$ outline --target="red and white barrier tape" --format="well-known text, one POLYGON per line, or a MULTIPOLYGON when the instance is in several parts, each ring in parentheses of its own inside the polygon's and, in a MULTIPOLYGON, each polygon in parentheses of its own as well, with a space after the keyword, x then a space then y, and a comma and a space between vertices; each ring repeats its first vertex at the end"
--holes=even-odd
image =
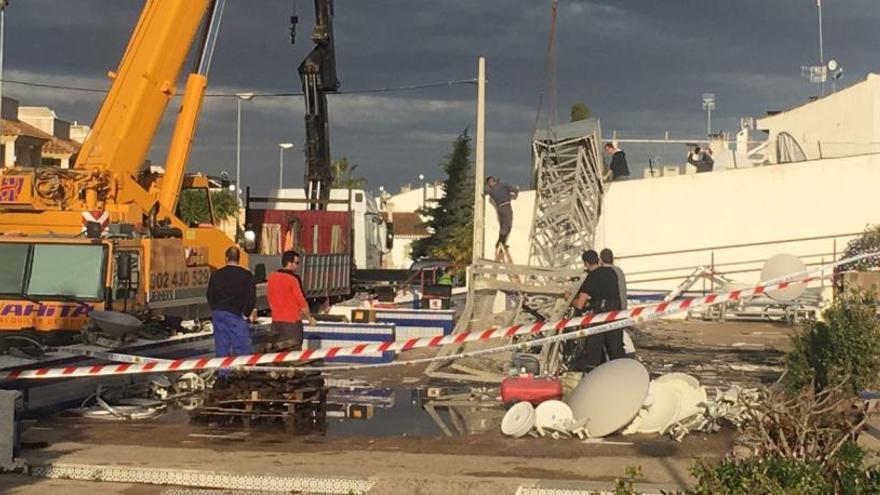
MULTIPOLYGON (((602 324, 594 327, 564 334, 551 336, 525 343, 515 344, 461 354, 462 357, 536 345, 558 340, 569 340, 624 327, 702 306, 720 304, 786 288, 796 284, 804 284, 829 276, 822 273, 837 266, 870 257, 880 256, 880 252, 871 252, 763 283, 751 288, 712 294, 697 298, 690 298, 653 305, 553 321, 490 328, 480 332, 466 332, 444 336, 413 338, 405 341, 362 344, 350 347, 337 347, 224 357, 181 359, 170 361, 156 361, 139 364, 128 363, 58 368, 45 368, 0 372, 0 381, 23 379, 44 379, 169 372, 175 372, 269 365, 345 356, 354 356, 379 352, 401 352, 413 349, 457 345, 476 341, 536 334, 541 332, 582 327, 592 324, 602 324)), ((409 365, 436 359, 449 360, 452 356, 395 362, 384 365, 409 365)), ((328 369, 350 368, 343 366, 328 369)), ((383 365, 364 365, 370 367, 383 365)))

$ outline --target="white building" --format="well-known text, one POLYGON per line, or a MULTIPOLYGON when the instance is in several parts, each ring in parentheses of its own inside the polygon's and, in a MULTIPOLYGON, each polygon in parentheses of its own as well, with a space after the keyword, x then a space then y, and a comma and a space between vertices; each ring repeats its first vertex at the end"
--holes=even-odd
MULTIPOLYGON (((810 267, 838 260, 848 241, 858 236, 867 225, 880 224, 880 196, 876 190, 880 180, 880 77, 873 74, 857 84, 791 110, 757 120, 756 128, 767 133, 767 144, 746 143, 748 150, 734 149, 738 157, 752 156, 750 160, 737 160, 738 167, 718 166, 710 173, 661 176, 648 180, 635 179, 607 184, 597 231, 596 248, 610 247, 627 276, 630 291, 661 292, 672 290, 698 266, 709 266, 739 283, 758 283, 764 261, 780 252, 796 255, 810 267), (800 147, 803 157, 793 152, 800 147)), ((509 243, 514 263, 527 264, 534 191, 523 191, 514 205, 514 226, 509 243)), ((486 205, 486 258, 493 258, 497 223, 493 207, 486 205)))
POLYGON ((69 168, 76 159, 81 143, 71 140, 70 136, 71 124, 67 121, 59 119, 55 111, 48 107, 18 106, 18 119, 40 130, 51 138, 43 145, 41 161, 42 165, 51 166, 58 166, 62 168, 69 168))
POLYGON ((417 210, 426 205, 431 208, 444 195, 443 183, 439 181, 432 183, 426 183, 419 187, 404 186, 399 193, 393 195, 385 193, 380 198, 382 211, 386 221, 393 225, 394 238, 392 252, 383 259, 383 268, 408 269, 412 263, 411 253, 412 243, 416 240, 426 237, 430 234, 422 224, 426 219, 418 214, 417 210))

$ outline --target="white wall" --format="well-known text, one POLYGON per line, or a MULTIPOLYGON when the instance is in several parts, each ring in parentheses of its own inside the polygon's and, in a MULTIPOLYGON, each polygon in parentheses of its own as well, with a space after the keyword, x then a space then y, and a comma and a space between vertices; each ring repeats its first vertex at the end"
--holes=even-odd
POLYGON ((411 246, 415 239, 410 236, 399 236, 395 235, 392 249, 390 253, 386 255, 386 258, 390 258, 386 264, 387 268, 402 269, 409 269, 413 261, 410 255, 411 251, 411 246))
POLYGON ((391 205, 393 212, 413 212, 422 207, 426 198, 428 206, 434 206, 433 200, 441 198, 444 194, 441 182, 431 184, 427 184, 423 187, 416 187, 408 191, 392 195, 386 195, 385 200, 386 204, 391 205))
MULTIPOLYGON (((667 289, 675 288, 691 269, 666 270, 670 268, 709 265, 712 261, 712 249, 705 249, 697 253, 631 258, 626 256, 650 253, 862 232, 866 224, 880 223, 880 195, 876 191, 880 178, 880 154, 743 169, 718 171, 713 173, 614 183, 606 195, 597 235, 597 247, 610 247, 620 259, 619 265, 627 272, 631 287, 667 289), (677 280, 647 281, 677 275, 677 280)), ((751 262, 717 268, 721 273, 760 267, 766 259, 775 254, 785 252, 799 256, 807 263, 827 262, 834 256, 835 246, 833 239, 776 245, 714 250, 714 265, 735 262, 751 262)), ((731 274, 742 282, 757 282, 758 273, 731 274)), ((838 255, 845 247, 848 237, 837 239, 836 250, 838 255)))
POLYGON ((757 128, 769 131, 768 139, 774 140, 780 131, 786 131, 796 139, 810 160, 820 157, 819 142, 823 157, 836 157, 863 153, 880 152, 880 107, 878 103, 880 95, 880 75, 870 73, 865 80, 814 101, 773 116, 762 118, 757 121, 757 128))

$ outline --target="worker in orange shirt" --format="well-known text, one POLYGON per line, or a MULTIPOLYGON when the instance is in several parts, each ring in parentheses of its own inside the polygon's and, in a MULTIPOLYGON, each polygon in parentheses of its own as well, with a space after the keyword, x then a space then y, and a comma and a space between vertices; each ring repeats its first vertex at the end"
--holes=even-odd
POLYGON ((301 256, 296 251, 285 251, 282 256, 282 268, 269 275, 268 280, 268 291, 267 295, 272 317, 272 331, 277 343, 293 343, 285 347, 292 350, 302 350, 303 331, 302 317, 307 318, 311 326, 316 324, 303 293, 299 276, 294 273, 301 261, 301 256))

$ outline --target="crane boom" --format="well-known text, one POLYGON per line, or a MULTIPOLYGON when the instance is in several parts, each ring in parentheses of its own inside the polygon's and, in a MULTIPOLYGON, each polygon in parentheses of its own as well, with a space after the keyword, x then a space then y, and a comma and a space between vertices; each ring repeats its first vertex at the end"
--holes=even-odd
POLYGON ((136 175, 143 163, 169 101, 176 94, 176 84, 191 45, 211 0, 148 0, 143 10, 117 71, 109 73, 114 82, 99 111, 91 133, 84 143, 75 165, 77 169, 91 170, 96 169, 131 175, 136 175))
MULTIPOLYGON (((305 100, 305 122, 306 132, 305 151, 306 155, 305 180, 310 209, 326 209, 326 202, 330 196, 330 187, 333 179, 331 171, 330 138, 326 93, 337 92, 339 83, 336 72, 335 51, 332 22, 334 13, 332 0, 314 0, 315 10, 315 24, 311 38, 315 46, 302 62, 298 68, 305 100)), ((291 20, 294 25, 297 18, 292 16, 291 20)))

